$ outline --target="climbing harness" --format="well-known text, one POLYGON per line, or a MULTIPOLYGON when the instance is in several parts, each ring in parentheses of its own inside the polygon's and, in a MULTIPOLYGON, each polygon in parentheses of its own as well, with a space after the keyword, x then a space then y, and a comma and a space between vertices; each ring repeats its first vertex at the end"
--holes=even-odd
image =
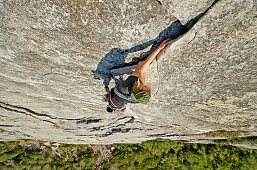
MULTIPOLYGON (((111 93, 110 95, 110 99, 109 97, 107 108, 109 108, 114 111, 124 111, 126 109, 126 105, 125 105, 121 107, 116 106, 113 102, 111 97, 111 93)), ((113 88, 111 91, 114 90, 113 88)))

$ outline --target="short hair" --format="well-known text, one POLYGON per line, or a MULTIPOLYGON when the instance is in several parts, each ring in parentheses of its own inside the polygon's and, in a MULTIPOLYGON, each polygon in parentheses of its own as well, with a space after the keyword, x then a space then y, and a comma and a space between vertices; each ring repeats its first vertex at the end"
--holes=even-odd
POLYGON ((138 81, 136 81, 133 85, 132 90, 131 88, 131 92, 135 94, 142 91, 149 92, 151 95, 151 87, 147 85, 145 85, 141 88, 138 83, 138 81))

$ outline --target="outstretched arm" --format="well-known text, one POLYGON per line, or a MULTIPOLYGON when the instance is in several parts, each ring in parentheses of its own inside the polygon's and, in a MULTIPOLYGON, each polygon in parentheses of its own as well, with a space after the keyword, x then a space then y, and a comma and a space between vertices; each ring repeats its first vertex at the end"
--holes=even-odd
POLYGON ((145 84, 144 72, 145 70, 152 62, 163 48, 167 47, 166 46, 170 41, 170 39, 166 39, 168 40, 164 40, 150 55, 143 61, 139 62, 138 66, 137 67, 133 73, 130 75, 133 75, 139 77, 139 78, 143 85, 144 84, 145 84))

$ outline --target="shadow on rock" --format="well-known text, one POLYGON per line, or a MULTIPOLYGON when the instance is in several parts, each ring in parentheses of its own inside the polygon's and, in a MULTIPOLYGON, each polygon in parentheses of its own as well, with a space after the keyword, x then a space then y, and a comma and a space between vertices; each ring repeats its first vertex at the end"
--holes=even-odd
MULTIPOLYGON (((207 9, 207 10, 195 17, 190 20, 184 25, 183 26, 179 20, 174 21, 172 24, 162 31, 159 34, 156 38, 143 43, 132 47, 128 49, 114 48, 104 56, 98 64, 96 70, 92 70, 93 75, 95 79, 103 79, 103 86, 108 87, 111 80, 112 79, 114 79, 115 83, 118 84, 122 81, 122 78, 118 79, 112 74, 112 70, 137 65, 137 63, 143 60, 148 56, 158 47, 161 42, 168 38, 175 39, 189 31, 200 18, 205 15, 210 8, 217 2, 220 0, 215 0, 207 9), (145 49, 150 46, 151 46, 150 50, 140 53, 142 54, 138 57, 134 57, 131 62, 127 63, 125 61, 126 57, 131 53, 140 51, 145 49)), ((125 72, 120 72, 120 74, 117 73, 116 75, 123 75, 124 73, 125 72)), ((127 70, 127 73, 129 73, 133 70, 127 70)))

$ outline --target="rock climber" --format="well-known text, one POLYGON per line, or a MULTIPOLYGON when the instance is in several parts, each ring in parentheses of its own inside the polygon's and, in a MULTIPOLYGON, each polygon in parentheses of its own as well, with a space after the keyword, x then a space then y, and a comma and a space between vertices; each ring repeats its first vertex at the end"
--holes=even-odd
POLYGON ((106 92, 107 92, 104 97, 106 99, 104 100, 108 102, 107 108, 107 112, 120 111, 124 111, 126 108, 126 104, 129 103, 140 103, 145 104, 149 102, 151 95, 151 87, 146 84, 145 79, 144 73, 146 69, 152 62, 154 60, 161 50, 165 48, 171 41, 171 39, 166 39, 144 60, 139 62, 136 68, 130 75, 127 79, 115 87, 110 90, 107 87, 106 92))
POLYGON ((108 112, 118 111, 124 111, 127 103, 146 103, 150 100, 151 94, 151 89, 145 82, 144 72, 151 62, 155 59, 158 54, 170 41, 174 42, 175 40, 183 35, 191 29, 197 22, 201 18, 220 0, 214 0, 210 6, 206 10, 190 20, 184 25, 181 24, 179 20, 174 21, 171 25, 164 30, 154 39, 140 45, 135 46, 130 49, 125 50, 119 49, 114 49, 110 52, 102 59, 98 65, 96 70, 92 71, 95 79, 100 79, 100 78, 104 79, 104 85, 107 93, 105 95, 104 99, 108 102, 107 109, 108 112), (126 65, 132 65, 136 63, 138 63, 137 67, 127 79, 110 90, 108 86, 110 81, 113 77, 115 68, 126 67, 126 65), (135 52, 138 47, 144 47, 143 49, 150 45, 151 43, 152 45, 151 49, 147 52, 143 53, 138 57, 133 58, 132 63, 124 63, 125 59, 130 52, 135 52))

